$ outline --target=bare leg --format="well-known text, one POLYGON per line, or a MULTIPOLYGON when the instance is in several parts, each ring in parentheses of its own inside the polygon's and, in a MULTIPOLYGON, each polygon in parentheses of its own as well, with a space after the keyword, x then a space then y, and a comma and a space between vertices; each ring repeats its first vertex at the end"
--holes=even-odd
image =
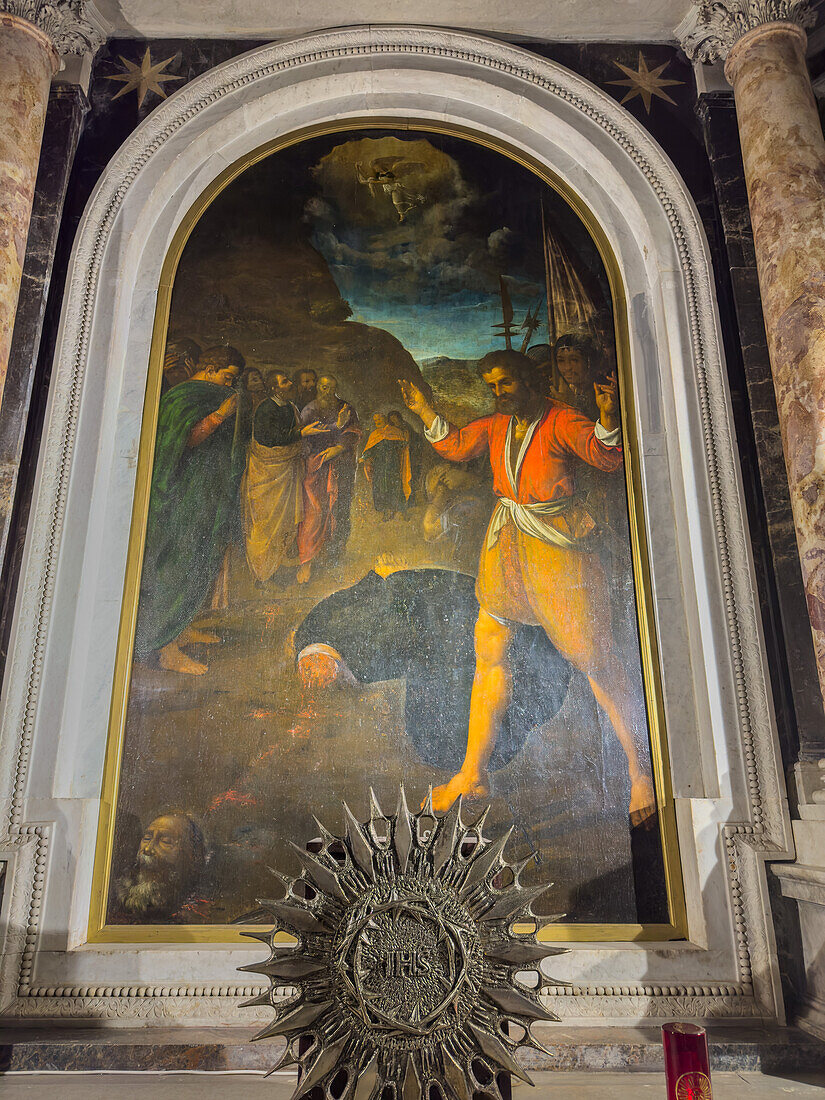
POLYGON ((206 665, 191 658, 180 649, 179 640, 177 639, 164 646, 158 653, 159 666, 165 670, 194 675, 204 675, 208 670, 206 665))
POLYGON ((631 797, 629 807, 630 822, 633 827, 646 823, 651 824, 656 810, 655 790, 651 778, 641 765, 633 732, 628 726, 624 715, 631 712, 631 703, 624 670, 619 666, 614 666, 609 681, 613 690, 609 693, 602 685, 607 679, 602 670, 588 674, 588 679, 596 701, 608 717, 627 758, 631 787, 631 797), (621 695, 621 705, 617 702, 616 695, 621 695))
POLYGON ((432 796, 432 807, 438 811, 446 810, 458 796, 483 798, 489 795, 487 764, 494 748, 502 720, 510 700, 512 688, 512 676, 508 661, 508 653, 513 634, 512 628, 498 622, 481 609, 476 623, 475 634, 476 665, 471 697, 467 747, 464 761, 459 772, 447 783, 434 789, 432 796))
POLYGON ((609 720, 626 756, 631 787, 629 813, 631 826, 654 825, 656 809, 655 789, 646 764, 640 759, 639 742, 632 726, 632 715, 645 713, 643 702, 635 699, 625 666, 612 646, 608 589, 602 568, 594 555, 580 556, 576 551, 536 552, 535 541, 525 537, 522 548, 531 557, 530 590, 533 594, 532 606, 544 630, 561 655, 587 677, 597 703, 609 720), (553 595, 547 598, 548 585, 553 595))

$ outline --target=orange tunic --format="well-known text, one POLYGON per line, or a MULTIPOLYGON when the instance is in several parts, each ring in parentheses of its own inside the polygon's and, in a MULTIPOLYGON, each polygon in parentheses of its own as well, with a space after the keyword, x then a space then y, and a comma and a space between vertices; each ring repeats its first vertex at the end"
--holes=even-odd
POLYGON ((610 606, 606 581, 599 556, 587 549, 586 539, 596 526, 576 497, 576 467, 579 460, 610 473, 623 465, 622 446, 610 446, 597 438, 594 423, 567 406, 550 402, 539 421, 529 430, 517 460, 507 453, 511 417, 497 413, 472 422, 463 429, 452 428, 441 441, 430 440, 439 455, 454 462, 466 461, 489 451, 495 492, 500 502, 493 514, 479 564, 477 595, 481 607, 496 619, 542 626, 561 653, 585 672, 603 663, 610 648, 610 606), (513 505, 526 506, 521 514, 513 505))
POLYGON ((623 455, 621 446, 607 446, 596 437, 594 423, 571 408, 560 404, 549 403, 532 436, 521 466, 517 485, 513 485, 508 474, 505 448, 511 416, 498 413, 475 420, 462 429, 451 427, 445 439, 431 443, 439 454, 450 461, 461 462, 477 457, 489 450, 496 495, 526 504, 545 502, 574 495, 575 489, 575 462, 570 459, 575 456, 592 466, 610 472, 622 468, 623 455))

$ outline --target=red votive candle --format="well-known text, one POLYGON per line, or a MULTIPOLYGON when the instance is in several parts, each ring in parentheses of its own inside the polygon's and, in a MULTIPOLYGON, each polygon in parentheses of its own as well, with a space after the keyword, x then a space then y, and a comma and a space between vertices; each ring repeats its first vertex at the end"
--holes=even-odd
POLYGON ((677 1022, 664 1025, 662 1029, 667 1093, 667 1100, 711 1100, 712 1095, 707 1038, 705 1029, 697 1025, 677 1022))

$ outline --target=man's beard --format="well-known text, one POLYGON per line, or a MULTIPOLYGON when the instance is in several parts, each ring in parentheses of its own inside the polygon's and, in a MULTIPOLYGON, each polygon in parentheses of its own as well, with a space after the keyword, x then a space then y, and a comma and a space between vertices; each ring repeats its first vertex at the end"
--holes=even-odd
POLYGON ((495 397, 495 412, 510 416, 519 414, 525 409, 526 402, 513 395, 506 394, 495 397))
POLYGON ((119 879, 116 885, 116 897, 125 912, 136 917, 167 917, 172 915, 187 898, 190 887, 188 876, 182 877, 177 867, 159 862, 151 858, 139 855, 134 869, 129 875, 119 879))
POLYGON ((325 411, 337 408, 339 401, 337 395, 333 394, 326 395, 318 394, 314 400, 316 406, 320 409, 325 411))

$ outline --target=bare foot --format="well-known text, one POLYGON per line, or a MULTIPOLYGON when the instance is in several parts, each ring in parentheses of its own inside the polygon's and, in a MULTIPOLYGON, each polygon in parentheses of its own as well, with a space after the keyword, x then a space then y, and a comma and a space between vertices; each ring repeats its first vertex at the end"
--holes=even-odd
POLYGON ((221 640, 217 634, 211 631, 197 629, 191 626, 184 630, 178 639, 177 645, 202 644, 218 644, 221 640))
POLYGON ((191 658, 182 651, 176 641, 168 644, 159 651, 158 658, 159 664, 164 670, 193 675, 204 675, 207 671, 207 666, 191 658))
POLYGON ((311 563, 307 562, 300 565, 296 573, 296 579, 299 584, 307 583, 310 579, 311 573, 311 563))
POLYGON ((448 810, 460 795, 468 800, 485 798, 489 796, 489 784, 486 774, 476 777, 471 777, 459 772, 445 784, 433 789, 432 794, 432 808, 439 812, 448 810))
POLYGON ((643 825, 647 828, 652 828, 654 821, 654 816, 657 811, 655 793, 652 781, 649 776, 643 775, 632 781, 629 811, 631 828, 643 825))

